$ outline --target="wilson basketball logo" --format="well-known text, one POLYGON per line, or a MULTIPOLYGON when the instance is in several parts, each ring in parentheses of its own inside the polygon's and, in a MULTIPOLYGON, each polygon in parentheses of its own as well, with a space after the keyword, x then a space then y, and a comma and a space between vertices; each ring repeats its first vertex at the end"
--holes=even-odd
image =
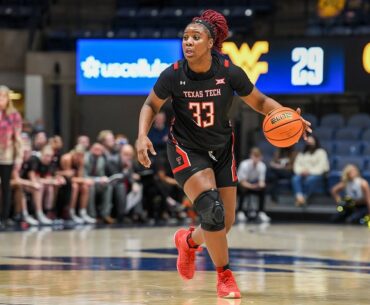
POLYGON ((283 119, 292 119, 292 114, 290 113, 283 113, 279 115, 272 118, 271 120, 271 124, 274 124, 278 122, 283 119))

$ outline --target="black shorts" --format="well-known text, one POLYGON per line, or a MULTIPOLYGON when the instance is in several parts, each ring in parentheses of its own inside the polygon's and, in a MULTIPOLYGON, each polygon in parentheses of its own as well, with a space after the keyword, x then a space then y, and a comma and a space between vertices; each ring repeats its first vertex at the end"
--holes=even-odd
POLYGON ((227 144, 223 148, 212 151, 204 151, 186 148, 179 144, 167 143, 167 153, 170 165, 175 178, 181 187, 183 187, 187 179, 197 172, 209 168, 213 169, 215 175, 217 188, 222 187, 236 186, 238 181, 236 170, 236 164, 234 154, 234 136, 232 136, 227 144))

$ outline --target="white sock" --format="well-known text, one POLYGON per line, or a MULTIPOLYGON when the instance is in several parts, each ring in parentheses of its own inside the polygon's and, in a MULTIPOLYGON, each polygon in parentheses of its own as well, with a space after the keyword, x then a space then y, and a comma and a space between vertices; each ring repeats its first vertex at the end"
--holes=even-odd
POLYGON ((79 212, 80 216, 82 216, 87 215, 87 211, 86 208, 82 208, 81 210, 80 208, 80 214, 79 212))

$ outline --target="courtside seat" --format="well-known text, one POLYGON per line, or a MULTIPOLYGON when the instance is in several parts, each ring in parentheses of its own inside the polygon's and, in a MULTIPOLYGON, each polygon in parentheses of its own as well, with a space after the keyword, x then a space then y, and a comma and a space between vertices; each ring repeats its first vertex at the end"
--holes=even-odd
POLYGON ((362 155, 366 157, 370 157, 370 141, 363 141, 361 142, 362 146, 362 155))
POLYGON ((329 172, 327 178, 328 190, 330 193, 331 188, 336 184, 341 181, 341 178, 342 172, 338 170, 333 170, 329 172))
POLYGON ((139 31, 139 37, 142 38, 159 38, 161 34, 159 30, 154 28, 141 28, 139 31))
POLYGON ((370 128, 366 129, 365 129, 362 134, 361 138, 363 141, 367 141, 370 142, 370 128))
POLYGON ((320 121, 320 127, 339 128, 343 127, 345 126, 345 122, 344 118, 341 114, 337 113, 332 113, 323 116, 320 121))
POLYGON ((362 146, 363 146, 361 141, 340 140, 336 140, 334 143, 335 147, 335 155, 342 156, 356 156, 361 155, 362 151, 362 146))
POLYGON ((367 160, 362 156, 335 156, 332 160, 332 170, 335 170, 342 171, 346 165, 351 164, 353 164, 357 166, 360 170, 361 171, 365 169, 366 168, 367 160))
POLYGON ((335 133, 335 139, 338 140, 358 140, 360 137, 362 129, 359 127, 343 127, 338 129, 337 129, 335 133))
POLYGON ((325 126, 323 127, 321 126, 313 130, 313 135, 314 135, 318 138, 320 142, 322 141, 326 141, 333 140, 334 138, 334 131, 335 129, 331 126, 325 126))
POLYGON ((164 28, 161 33, 161 37, 164 38, 178 38, 182 36, 182 31, 179 30, 173 27, 169 27, 171 28, 164 28))
POLYGON ((348 127, 357 127, 363 129, 370 128, 370 115, 366 113, 357 113, 359 114, 355 114, 350 117, 347 124, 348 127))
POLYGON ((323 140, 325 141, 320 141, 320 144, 323 149, 325 149, 325 150, 329 156, 335 154, 336 150, 336 145, 335 141, 329 140, 323 140))

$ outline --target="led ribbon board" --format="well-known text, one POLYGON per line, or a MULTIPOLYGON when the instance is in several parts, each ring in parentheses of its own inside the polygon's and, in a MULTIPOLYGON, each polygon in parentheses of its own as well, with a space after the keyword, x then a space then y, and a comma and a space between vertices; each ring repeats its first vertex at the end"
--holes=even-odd
POLYGON ((150 91, 161 72, 170 65, 182 57, 181 45, 181 41, 177 39, 163 39, 159 40, 151 39, 124 39, 120 40, 106 39, 82 39, 77 41, 76 56, 76 86, 77 94, 90 95, 147 95, 150 91))
POLYGON ((344 48, 339 44, 333 43, 300 41, 278 41, 257 41, 249 44, 245 42, 237 45, 233 42, 225 42, 223 46, 223 52, 227 54, 235 64, 243 68, 251 80, 262 92, 270 94, 295 94, 318 93, 342 93, 344 90, 344 48))

